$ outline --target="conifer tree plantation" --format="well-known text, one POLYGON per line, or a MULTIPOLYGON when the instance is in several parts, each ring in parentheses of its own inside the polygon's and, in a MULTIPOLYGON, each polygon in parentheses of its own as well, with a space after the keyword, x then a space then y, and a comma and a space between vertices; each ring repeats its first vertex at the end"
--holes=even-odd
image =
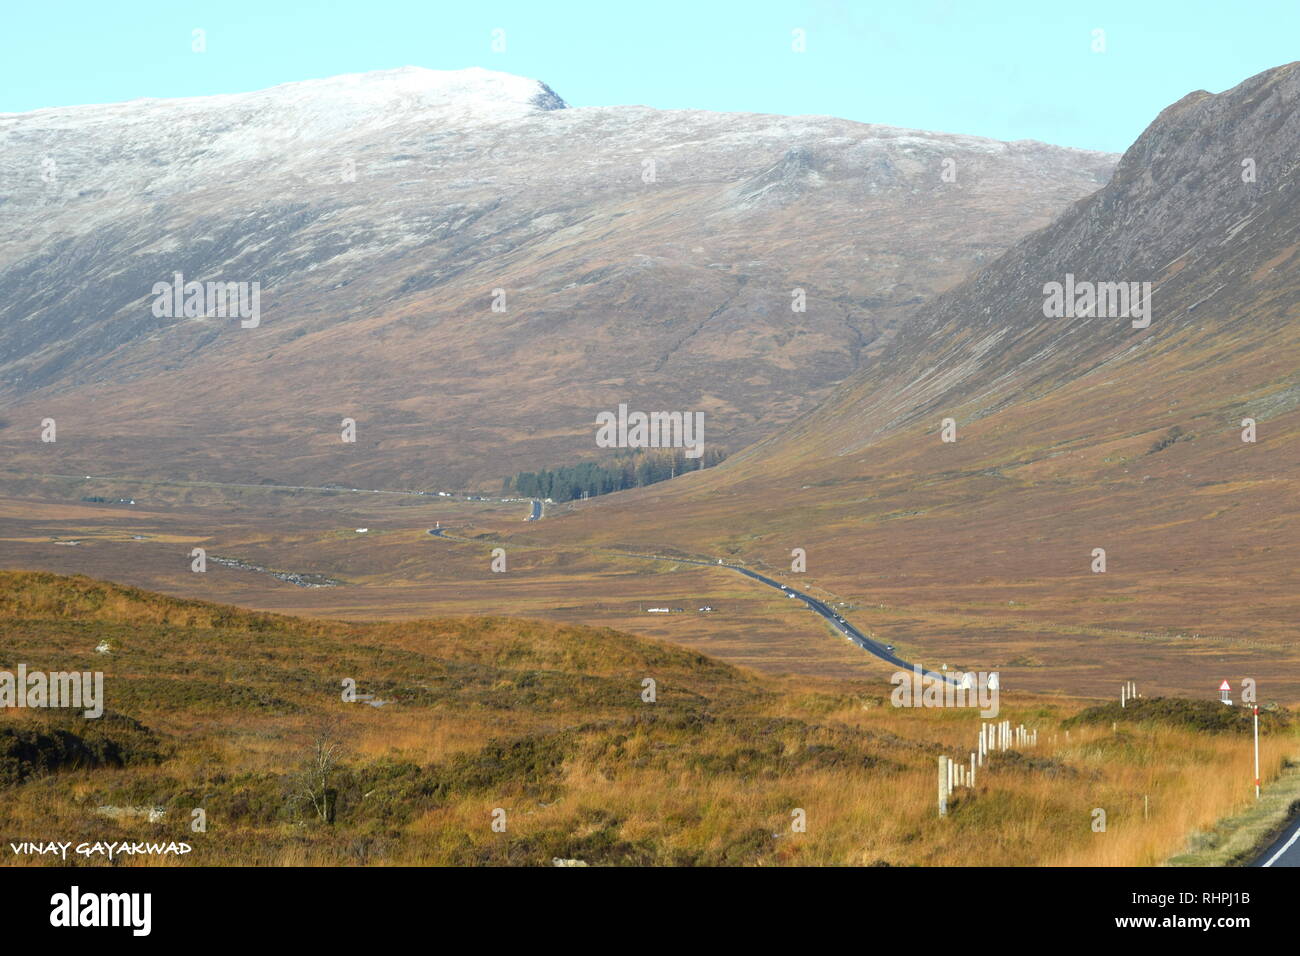
POLYGON ((605 461, 590 461, 538 471, 521 472, 505 480, 502 493, 514 493, 522 497, 535 497, 560 502, 593 497, 618 491, 645 486, 672 479, 689 471, 702 470, 718 464, 726 458, 726 451, 708 446, 698 458, 688 458, 681 449, 642 449, 605 461))

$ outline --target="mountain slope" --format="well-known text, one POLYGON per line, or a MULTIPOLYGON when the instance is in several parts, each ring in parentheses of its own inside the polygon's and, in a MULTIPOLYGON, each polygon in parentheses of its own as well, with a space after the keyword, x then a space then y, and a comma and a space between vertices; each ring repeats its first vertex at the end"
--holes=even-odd
POLYGON ((871 361, 916 306, 1107 180, 1115 159, 1107 154, 864 125, 830 118, 735 115, 625 107, 570 108, 544 84, 500 73, 407 69, 289 85, 253 94, 48 110, 0 117, 0 380, 9 458, 31 467, 225 479, 448 486, 594 454, 594 415, 617 406, 702 410, 710 440, 735 450, 809 408, 835 383, 871 361), (186 280, 260 282, 261 324, 247 329, 231 318, 155 316, 152 289, 180 272, 186 280), (60 423, 58 444, 33 449, 34 426, 47 416, 60 423), (355 447, 337 440, 343 416, 359 423, 355 447), (791 312, 794 289, 806 290, 807 312, 791 312), (941 179, 949 159, 957 181, 941 179))
POLYGON ((1300 495, 1300 64, 1261 74, 1218 96, 1196 92, 1164 111, 1124 156, 1110 184, 925 308, 874 366, 844 384, 819 409, 711 471, 579 510, 566 523, 527 531, 532 536, 616 540, 737 556, 761 566, 788 569, 792 547, 807 549, 809 576, 844 597, 895 610, 887 632, 916 641, 929 658, 1006 668, 1011 679, 1099 692, 1123 677, 1112 665, 1121 648, 1140 648, 1143 673, 1180 671, 1188 691, 1217 674, 1268 678, 1300 691, 1296 517, 1300 495), (1152 318, 1146 329, 1123 317, 1046 318, 1046 286, 1069 275, 1096 282, 1152 282, 1152 318), (653 509, 659 530, 633 529, 644 510, 653 509), (1044 665, 1070 671, 1068 684, 1034 671, 1044 665), (1106 549, 1106 571, 1093 572, 1095 548, 1106 549), (944 443, 941 425, 953 418, 957 441, 944 443), (1254 419, 1256 442, 1242 441, 1244 419, 1254 419), (1244 159, 1254 160, 1255 182, 1243 181, 1244 159))

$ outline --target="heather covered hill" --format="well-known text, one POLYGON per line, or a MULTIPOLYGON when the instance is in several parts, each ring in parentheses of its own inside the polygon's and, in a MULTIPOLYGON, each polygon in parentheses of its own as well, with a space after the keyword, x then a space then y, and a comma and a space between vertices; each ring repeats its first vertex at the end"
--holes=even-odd
MULTIPOLYGON (((308 864, 545 865, 572 859, 591 865, 972 864, 1155 863, 1182 847, 1186 834, 1244 805, 1248 753, 1230 736, 1170 725, 1161 719, 1126 722, 1122 731, 1076 725, 1069 739, 1055 731, 1081 704, 1028 697, 1003 699, 1003 717, 1039 726, 1042 742, 1033 752, 1001 751, 941 821, 932 806, 936 754, 970 747, 979 723, 974 711, 894 709, 887 684, 761 677, 682 649, 612 631, 501 618, 461 618, 372 625, 302 619, 174 598, 85 578, 0 571, 0 670, 102 670, 107 710, 97 721, 64 711, 0 708, 0 865, 107 864, 105 857, 35 855, 12 848, 52 838, 89 846, 140 841, 189 845, 181 856, 121 856, 118 865, 308 864), (1097 803, 1110 808, 1109 833, 1100 840, 1086 824, 1097 803), (1148 820, 1136 793, 1158 793, 1148 820), (357 701, 342 700, 346 680, 355 681, 357 701), (1211 763, 1222 771, 1207 784, 1203 767, 1211 763)), ((1271 780, 1295 739, 1281 731, 1263 739, 1264 774, 1271 780)))
POLYGON ((867 125, 829 118, 570 106, 539 81, 481 70, 443 72, 411 68, 291 84, 250 94, 53 109, 0 117, 0 391, 5 407, 0 437, 8 461, 25 470, 378 487, 458 487, 594 456, 594 415, 617 406, 703 411, 714 443, 735 451, 810 408, 836 383, 870 362, 916 307, 1107 181, 1116 159, 1112 154, 867 125), (178 273, 187 281, 260 281, 260 324, 246 329, 232 318, 156 316, 152 288, 178 273), (33 428, 50 416, 61 426, 57 445, 33 449, 33 428), (337 440, 344 416, 359 423, 356 447, 337 440), (808 310, 792 312, 795 289, 803 289, 808 310))

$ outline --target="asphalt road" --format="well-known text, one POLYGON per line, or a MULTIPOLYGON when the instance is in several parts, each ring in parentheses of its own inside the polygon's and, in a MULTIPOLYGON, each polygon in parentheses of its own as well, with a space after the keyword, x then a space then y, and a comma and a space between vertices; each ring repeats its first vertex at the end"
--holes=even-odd
MULTIPOLYGON (((788 599, 801 600, 810 610, 824 619, 847 639, 872 655, 901 669, 912 670, 918 666, 901 658, 886 645, 864 634, 823 601, 766 576, 742 567, 715 561, 633 552, 616 551, 611 553, 627 556, 691 564, 708 567, 721 567, 734 571, 793 597, 788 599)), ((920 668, 923 674, 952 683, 956 681, 956 677, 920 668)), ((445 537, 445 528, 428 529, 430 536, 445 537)), ((534 512, 538 510, 539 502, 534 501, 534 512)))
POLYGON ((901 669, 908 670, 918 669, 926 676, 956 684, 956 677, 939 672, 930 671, 903 659, 893 652, 887 645, 865 635, 824 602, 771 578, 740 566, 704 560, 628 552, 614 552, 621 554, 658 560, 727 568, 773 588, 802 601, 812 611, 822 617, 848 640, 874 656, 901 669))
MULTIPOLYGON (((886 645, 865 635, 825 603, 811 596, 751 570, 732 565, 722 565, 785 593, 794 595, 794 599, 802 600, 812 611, 822 617, 834 628, 845 635, 846 639, 875 656, 901 669, 910 670, 917 666, 901 658, 886 645)), ((929 671, 922 668, 922 672, 934 678, 947 681, 956 680, 942 673, 929 671)))
POLYGON ((1297 816, 1283 832, 1280 837, 1262 853, 1252 865, 1260 867, 1300 867, 1300 816, 1297 816))
MULTIPOLYGON (((316 492, 334 495, 347 493, 377 495, 389 495, 440 498, 463 501, 502 502, 519 499, 494 498, 457 492, 351 488, 338 485, 326 486, 316 486, 199 481, 111 476, 76 475, 43 473, 22 473, 8 472, 13 476, 31 478, 48 478, 124 482, 134 482, 145 486, 154 485, 211 488, 233 488, 257 490, 316 492)), ((541 502, 534 502, 536 517, 541 517, 541 502)))

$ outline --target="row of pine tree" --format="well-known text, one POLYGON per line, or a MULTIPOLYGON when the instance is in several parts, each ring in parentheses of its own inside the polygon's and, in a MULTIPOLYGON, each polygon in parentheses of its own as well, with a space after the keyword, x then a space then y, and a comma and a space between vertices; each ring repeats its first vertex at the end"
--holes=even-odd
POLYGON ((714 466, 726 458, 723 450, 708 449, 698 458, 686 458, 683 449, 637 450, 606 462, 587 461, 554 469, 519 473, 505 480, 503 490, 524 497, 548 498, 559 502, 593 496, 664 481, 686 472, 714 466))

